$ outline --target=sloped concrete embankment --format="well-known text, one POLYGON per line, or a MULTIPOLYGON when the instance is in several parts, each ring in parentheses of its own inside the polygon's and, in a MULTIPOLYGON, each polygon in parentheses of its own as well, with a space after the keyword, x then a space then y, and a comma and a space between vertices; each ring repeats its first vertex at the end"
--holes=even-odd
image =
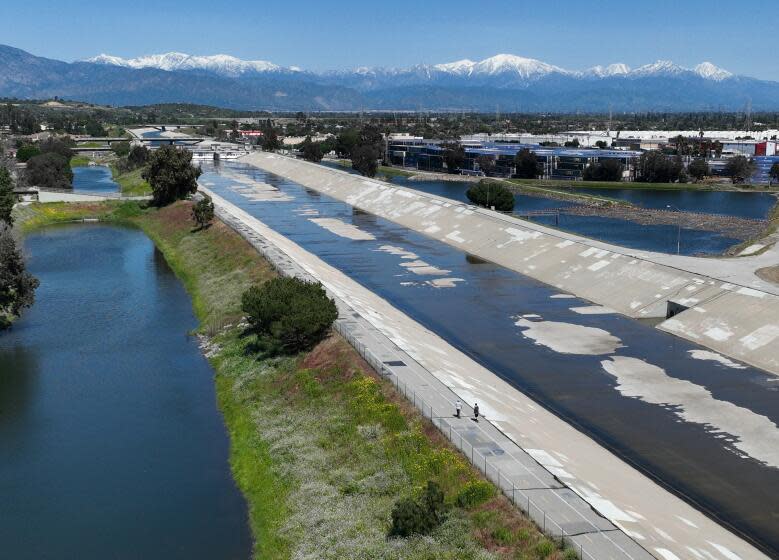
MULTIPOLYGON (((236 230, 284 274, 320 281, 339 306, 338 329, 375 369, 392 381, 460 450, 521 509, 527 513, 553 538, 566 540, 586 559, 647 560, 654 558, 684 558, 691 550, 696 556, 720 560, 735 558, 767 558, 753 547, 684 502, 521 393, 374 294, 236 206, 201 185, 213 198, 219 218, 236 230), (485 416, 482 422, 453 418, 454 399, 479 403, 485 416)), ((473 414, 467 403, 463 409, 465 417, 473 414)))
POLYGON ((677 302, 678 315, 658 327, 734 358, 779 375, 779 363, 771 348, 779 338, 779 297, 753 288, 740 286, 681 268, 653 262, 651 253, 638 252, 551 229, 530 222, 443 198, 275 154, 253 153, 243 161, 348 203, 355 207, 422 233, 452 246, 520 273, 633 318, 666 318, 670 302, 677 302))

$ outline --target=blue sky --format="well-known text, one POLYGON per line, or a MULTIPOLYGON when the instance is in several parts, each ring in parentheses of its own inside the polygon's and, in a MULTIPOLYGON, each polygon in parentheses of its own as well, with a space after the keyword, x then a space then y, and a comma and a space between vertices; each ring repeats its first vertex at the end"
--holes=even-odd
POLYGON ((665 58, 690 67, 706 59, 736 73, 779 81, 778 39, 779 15, 775 0, 752 0, 745 3, 715 0, 635 0, 631 1, 593 0, 502 0, 387 0, 271 1, 217 0, 157 1, 139 0, 94 2, 90 0, 43 2, 31 0, 4 4, 0 21, 0 42, 43 56, 71 61, 103 52, 128 57, 174 50, 196 54, 224 53, 315 70, 343 68, 364 65, 402 66, 453 61, 462 58, 481 59, 501 52, 537 58, 570 69, 582 69, 597 64, 623 62, 635 66, 665 58))

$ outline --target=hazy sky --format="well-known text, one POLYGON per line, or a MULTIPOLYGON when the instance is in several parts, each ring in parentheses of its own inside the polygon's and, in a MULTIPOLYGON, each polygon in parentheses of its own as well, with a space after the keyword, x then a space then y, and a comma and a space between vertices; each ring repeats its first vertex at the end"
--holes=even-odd
POLYGON ((630 1, 594 0, 503 0, 381 0, 266 1, 222 0, 131 0, 123 1, 59 0, 55 2, 1 0, 0 42, 40 55, 69 61, 104 53, 128 57, 176 50, 193 54, 225 53, 248 59, 262 59, 312 70, 333 69, 363 65, 394 66, 446 62, 462 58, 481 59, 502 52, 532 57, 573 70, 621 61, 633 67, 665 58, 689 67, 706 59, 733 72, 779 81, 779 11, 776 0, 725 1, 715 0, 634 0, 630 1))

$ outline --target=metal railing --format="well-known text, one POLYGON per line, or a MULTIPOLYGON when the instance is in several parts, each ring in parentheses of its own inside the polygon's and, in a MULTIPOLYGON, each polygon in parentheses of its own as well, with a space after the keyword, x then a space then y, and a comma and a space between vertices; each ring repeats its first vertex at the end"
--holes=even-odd
MULTIPOLYGON (((333 326, 374 370, 394 385, 397 391, 417 408, 425 418, 429 419, 444 437, 469 460, 471 464, 501 491, 512 504, 525 514, 551 539, 575 550, 582 560, 597 560, 594 556, 584 549, 582 544, 575 541, 573 537, 588 533, 599 533, 630 559, 634 558, 631 554, 564 500, 558 496, 561 503, 580 518, 580 522, 589 526, 590 530, 581 530, 574 533, 568 532, 558 523, 522 489, 517 487, 510 477, 490 461, 488 455, 483 454, 448 423, 445 417, 435 415, 433 407, 413 389, 404 382, 362 341, 354 334, 345 321, 337 320, 333 326)), ((454 411, 454 401, 450 407, 454 411)), ((529 474, 529 469, 524 467, 529 474)))

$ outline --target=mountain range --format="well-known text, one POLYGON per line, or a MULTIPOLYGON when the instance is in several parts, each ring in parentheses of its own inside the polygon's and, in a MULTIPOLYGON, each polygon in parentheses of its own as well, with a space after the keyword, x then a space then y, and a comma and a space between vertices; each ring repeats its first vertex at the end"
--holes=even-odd
POLYGON ((244 60, 228 55, 196 56, 174 52, 127 59, 105 54, 71 63, 39 57, 16 48, 0 45, 0 97, 39 98, 59 97, 112 105, 139 105, 155 103, 187 102, 248 110, 311 110, 334 111, 366 110, 537 111, 669 111, 742 110, 749 102, 754 110, 779 110, 779 83, 736 75, 707 61, 688 69, 666 60, 632 68, 620 62, 578 71, 510 54, 499 54, 480 61, 464 60, 432 65, 422 64, 406 68, 382 68, 362 67, 348 70, 313 72, 296 67, 284 67, 265 60, 244 60))

